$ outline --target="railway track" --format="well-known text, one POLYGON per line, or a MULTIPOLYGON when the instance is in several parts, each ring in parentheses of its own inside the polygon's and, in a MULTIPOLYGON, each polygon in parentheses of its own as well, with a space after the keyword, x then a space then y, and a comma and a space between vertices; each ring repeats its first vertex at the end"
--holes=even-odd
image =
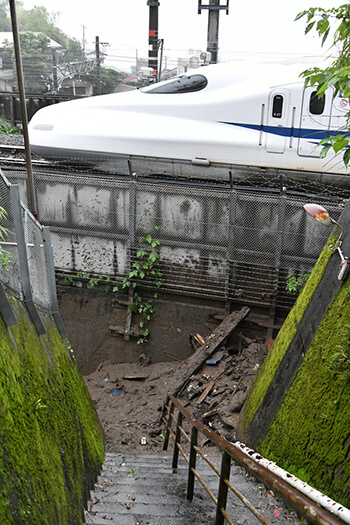
MULTIPOLYGON (((197 177, 193 178, 172 176, 153 173, 152 175, 135 174, 130 169, 130 174, 121 174, 112 171, 106 172, 92 165, 79 164, 78 160, 71 165, 67 159, 52 161, 39 158, 32 154, 31 162, 33 170, 52 174, 63 173, 84 177, 102 177, 108 179, 121 179, 132 178, 136 175, 139 181, 144 181, 174 185, 178 184, 195 187, 226 188, 230 187, 240 191, 257 192, 263 194, 285 193, 292 197, 302 195, 310 198, 314 197, 344 201, 350 199, 350 175, 332 175, 326 176, 319 174, 303 174, 303 172, 285 172, 281 170, 250 169, 242 166, 242 173, 238 176, 229 172, 226 178, 221 180, 214 177, 210 179, 197 177)), ((0 167, 10 171, 26 170, 25 148, 22 136, 6 137, 6 143, 2 143, 3 135, 0 135, 0 167)))

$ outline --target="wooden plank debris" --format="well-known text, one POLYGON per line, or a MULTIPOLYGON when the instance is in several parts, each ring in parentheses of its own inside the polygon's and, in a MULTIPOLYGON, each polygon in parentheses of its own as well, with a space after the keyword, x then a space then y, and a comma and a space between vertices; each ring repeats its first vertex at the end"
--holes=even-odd
POLYGON ((218 326, 208 340, 189 357, 173 376, 169 382, 168 391, 172 392, 175 396, 179 394, 186 385, 192 375, 194 375, 201 368, 208 358, 212 356, 225 342, 230 335, 240 323, 242 321, 246 318, 250 310, 248 307, 243 307, 241 310, 233 312, 225 318, 223 322, 218 326))

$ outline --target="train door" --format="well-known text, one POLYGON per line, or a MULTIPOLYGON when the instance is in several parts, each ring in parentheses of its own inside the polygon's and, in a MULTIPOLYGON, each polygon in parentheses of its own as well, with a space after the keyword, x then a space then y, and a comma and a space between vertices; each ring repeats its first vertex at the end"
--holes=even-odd
POLYGON ((266 125, 264 125, 264 130, 266 134, 266 140, 265 145, 267 152, 274 153, 283 153, 285 150, 288 133, 287 122, 288 117, 287 112, 289 101, 289 90, 281 89, 271 91, 269 96, 267 117, 266 120, 266 125))
POLYGON ((335 132, 343 133, 346 125, 346 114, 350 111, 350 106, 349 99, 343 98, 341 94, 338 94, 334 99, 332 96, 332 103, 330 125, 329 129, 333 133, 337 133, 335 132))
POLYGON ((298 156, 319 157, 321 149, 318 145, 319 141, 327 137, 330 124, 330 120, 332 101, 332 93, 326 92, 322 98, 318 98, 316 93, 317 89, 314 87, 308 87, 304 90, 303 95, 302 107, 299 134, 298 147, 298 156))

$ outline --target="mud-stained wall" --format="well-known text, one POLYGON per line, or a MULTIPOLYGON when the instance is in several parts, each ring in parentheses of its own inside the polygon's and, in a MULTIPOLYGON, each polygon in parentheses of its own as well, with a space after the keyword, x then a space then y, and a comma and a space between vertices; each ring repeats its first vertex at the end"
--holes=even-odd
POLYGON ((104 458, 104 447, 102 434, 93 403, 76 365, 72 351, 65 346, 51 315, 39 312, 46 331, 44 335, 38 335, 24 305, 12 296, 7 296, 18 324, 7 327, 0 315, 0 435, 1 439, 0 458, 0 523, 8 525, 23 524, 77 525, 83 523, 83 507, 87 500, 104 458))
MULTIPOLYGON (((168 298, 161 295, 159 299, 154 301, 155 313, 149 323, 150 338, 148 343, 137 344, 138 337, 132 335, 129 340, 125 340, 123 333, 116 334, 109 328, 119 326, 122 332, 125 326, 127 310, 125 303, 127 295, 107 293, 100 287, 88 288, 58 285, 58 299, 60 313, 74 350, 79 369, 85 376, 93 371, 102 363, 108 360, 112 363, 137 362, 141 354, 145 354, 154 363, 168 361, 174 362, 184 360, 193 353, 193 348, 190 343, 190 334, 200 333, 203 337, 209 335, 225 315, 224 303, 213 303, 206 305, 185 303, 181 301, 181 296, 168 298), (215 315, 219 315, 219 319, 215 321, 215 315)), ((131 327, 138 329, 138 324, 141 319, 133 313, 131 327)))
MULTIPOLYGON (((308 281, 281 329, 271 350, 253 385, 242 415, 237 438, 247 443, 269 459, 346 506, 350 507, 350 382, 350 359, 343 356, 350 355, 350 278, 343 283, 337 279, 341 258, 328 248, 337 240, 333 232, 308 281)), ((345 231, 342 248, 345 255, 350 254, 350 209, 348 206, 339 220, 345 231)))
MULTIPOLYGON (((48 173, 34 172, 39 220, 50 227, 56 267, 62 271, 112 276, 120 280, 128 274, 140 247, 140 238, 148 234, 160 240, 159 251, 161 269, 164 274, 164 287, 168 292, 181 290, 188 294, 235 300, 243 292, 247 304, 271 305, 271 297, 276 298, 277 304, 286 310, 290 308, 289 299, 285 291, 285 280, 288 273, 303 274, 311 269, 328 235, 306 220, 302 207, 303 199, 283 194, 266 194, 237 190, 227 185, 204 185, 200 182, 190 185, 180 182, 141 180, 131 176, 119 177, 75 173, 75 171, 48 173), (265 277, 267 270, 271 270, 269 278, 265 277), (260 279, 258 273, 265 273, 264 277, 260 279)), ((7 174, 11 182, 19 183, 22 200, 26 201, 26 175, 17 171, 7 174)), ((339 213, 333 202, 333 214, 337 217, 339 213)))

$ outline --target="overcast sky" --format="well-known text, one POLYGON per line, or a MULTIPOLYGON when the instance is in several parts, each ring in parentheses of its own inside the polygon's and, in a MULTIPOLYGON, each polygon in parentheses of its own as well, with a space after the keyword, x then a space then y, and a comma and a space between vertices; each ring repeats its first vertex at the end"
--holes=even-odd
MULTIPOLYGON (((319 39, 315 34, 304 36, 306 18, 294 23, 295 17, 299 12, 314 6, 321 6, 327 8, 343 4, 344 0, 261 0, 231 0, 229 15, 223 10, 220 15, 219 42, 219 59, 225 61, 241 57, 248 58, 275 57, 296 57, 302 55, 318 55, 323 53, 319 39)), ((50 13, 60 12, 57 25, 68 35, 82 42, 85 25, 86 48, 93 48, 95 37, 99 36, 100 42, 109 42, 109 47, 105 49, 109 56, 109 61, 118 67, 128 69, 130 58, 134 58, 137 52, 139 57, 148 57, 148 36, 149 8, 146 0, 102 0, 91 2, 87 0, 23 0, 24 7, 29 9, 37 5, 45 6, 50 13)), ((169 57, 169 66, 176 64, 176 56, 187 55, 189 49, 206 50, 208 15, 207 9, 201 15, 197 14, 198 0, 160 0, 159 15, 159 37, 164 39, 165 55, 169 57)), ((202 4, 208 4, 210 0, 204 0, 202 4)))

